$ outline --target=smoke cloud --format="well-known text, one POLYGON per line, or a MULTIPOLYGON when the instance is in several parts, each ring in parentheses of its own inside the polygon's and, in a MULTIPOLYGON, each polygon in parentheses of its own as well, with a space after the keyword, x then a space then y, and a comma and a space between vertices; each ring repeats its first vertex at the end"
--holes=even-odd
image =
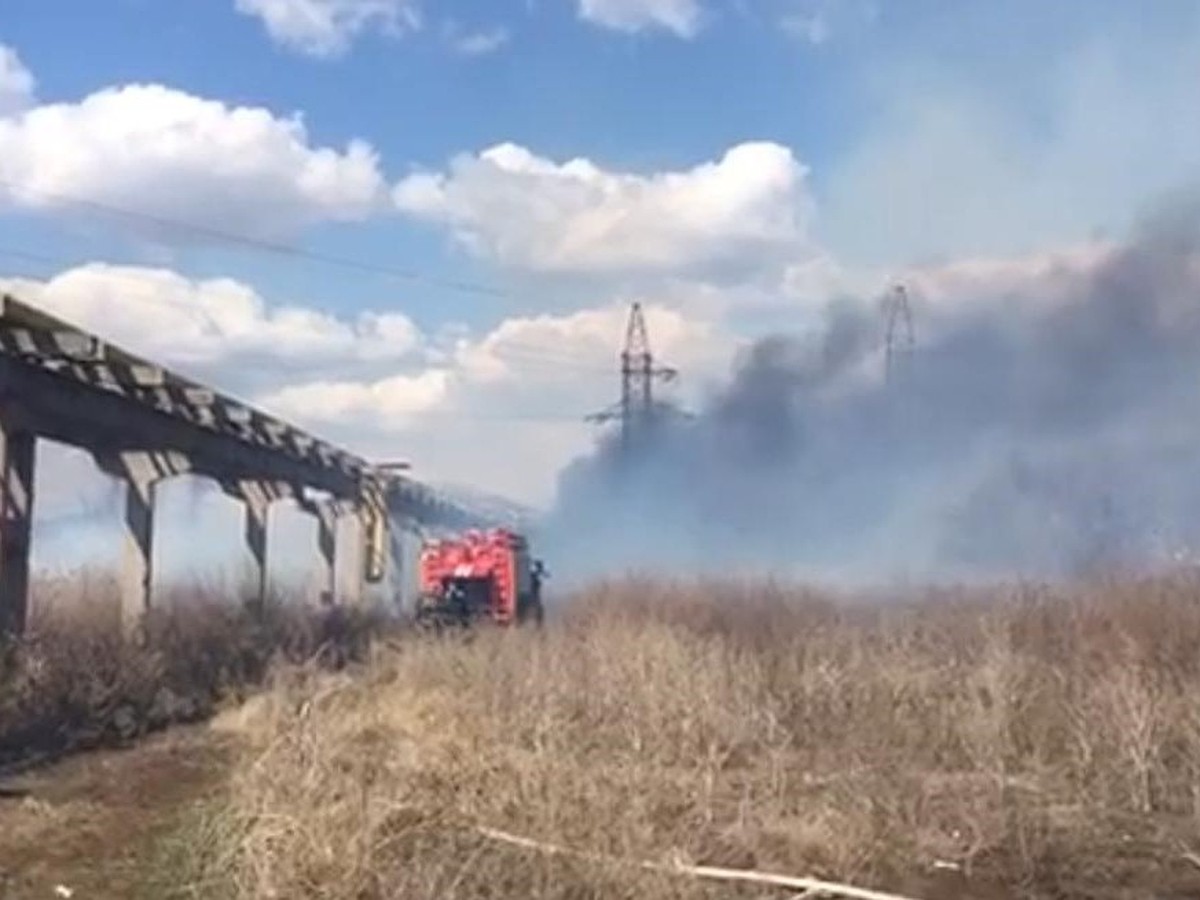
POLYGON ((1200 203, 1190 201, 1157 211, 1129 239, 1083 270, 1050 273, 1017 296, 953 297, 933 306, 914 295, 917 347, 888 380, 883 377, 883 320, 877 304, 848 296, 830 305, 818 334, 768 336, 744 350, 726 383, 690 418, 659 410, 626 448, 612 435, 561 473, 557 505, 542 523, 539 541, 553 567, 577 576, 623 568, 732 572, 742 568, 850 579, 1012 574, 1069 574, 1095 565, 1159 563, 1200 544, 1200 203))

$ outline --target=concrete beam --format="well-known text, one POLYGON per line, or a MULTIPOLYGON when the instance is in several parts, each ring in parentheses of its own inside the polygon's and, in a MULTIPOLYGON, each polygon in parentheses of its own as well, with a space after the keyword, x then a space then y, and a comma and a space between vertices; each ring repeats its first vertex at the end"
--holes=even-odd
POLYGON ((176 451, 189 456, 197 473, 221 479, 263 478, 303 484, 347 498, 358 496, 359 476, 329 462, 300 457, 265 445, 252 444, 176 414, 176 410, 159 409, 130 395, 85 384, 0 353, 0 398, 8 421, 18 418, 21 428, 58 441, 89 450, 104 448, 112 450, 153 448, 176 451))
POLYGON ((36 439, 33 433, 9 428, 4 422, 0 422, 0 636, 24 633, 28 611, 32 513, 34 497, 34 475, 36 451, 36 439))
POLYGON ((103 346, 98 338, 72 330, 56 329, 40 329, 0 324, 0 350, 15 355, 54 359, 68 359, 86 361, 97 361, 103 359, 103 346))

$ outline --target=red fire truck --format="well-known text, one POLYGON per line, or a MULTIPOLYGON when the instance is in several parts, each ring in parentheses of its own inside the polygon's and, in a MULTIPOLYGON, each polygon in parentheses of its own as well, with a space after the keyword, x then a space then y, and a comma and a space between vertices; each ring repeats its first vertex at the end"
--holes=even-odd
POLYGON ((503 626, 530 621, 542 623, 541 584, 546 575, 542 562, 531 558, 527 538, 508 529, 469 530, 453 537, 427 541, 421 549, 419 566, 420 586, 417 618, 422 624, 466 626, 476 621, 485 620, 503 626))

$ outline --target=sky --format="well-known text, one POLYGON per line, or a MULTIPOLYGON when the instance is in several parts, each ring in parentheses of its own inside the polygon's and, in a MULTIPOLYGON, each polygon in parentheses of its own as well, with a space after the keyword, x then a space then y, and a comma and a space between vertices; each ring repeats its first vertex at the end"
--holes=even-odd
MULTIPOLYGON (((1007 0, 171 0, 0 0, 0 287, 376 459, 410 459, 419 478, 470 486, 539 506, 552 503, 558 472, 596 436, 583 417, 616 399, 616 356, 629 303, 645 304, 655 353, 680 370, 679 400, 694 403, 725 375, 738 348, 762 334, 820 328, 822 309, 839 294, 874 295, 902 277, 936 295, 962 280, 992 284, 1088 259, 1089 249, 1122 238, 1150 205, 1195 185, 1200 171, 1200 1, 1007 0)), ((80 454, 46 454, 62 473, 42 489, 44 516, 75 517, 112 493, 80 454)))

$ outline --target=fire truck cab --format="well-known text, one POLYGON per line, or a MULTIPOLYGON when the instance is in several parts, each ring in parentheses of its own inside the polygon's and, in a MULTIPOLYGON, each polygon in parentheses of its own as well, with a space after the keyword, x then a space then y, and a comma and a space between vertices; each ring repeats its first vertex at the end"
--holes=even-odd
POLYGON ((531 558, 527 538, 507 529, 485 530, 472 530, 453 537, 427 541, 421 549, 419 567, 420 588, 417 615, 418 621, 439 625, 455 624, 465 626, 482 619, 502 626, 529 621, 542 622, 541 584, 546 575, 542 562, 531 558))

